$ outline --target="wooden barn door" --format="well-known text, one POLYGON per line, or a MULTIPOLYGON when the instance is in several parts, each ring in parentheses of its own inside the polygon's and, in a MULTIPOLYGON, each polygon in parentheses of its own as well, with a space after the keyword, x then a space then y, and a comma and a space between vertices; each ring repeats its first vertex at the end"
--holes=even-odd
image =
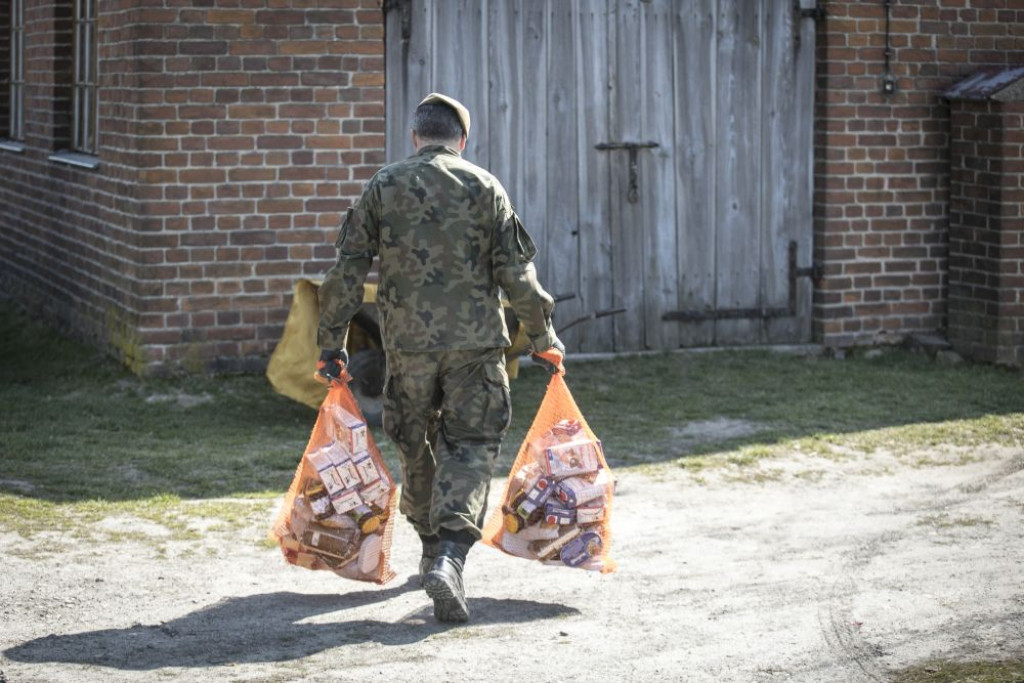
POLYGON ((572 351, 629 351, 710 345, 804 342, 810 339, 810 283, 806 275, 811 256, 811 149, 814 25, 785 0, 393 0, 387 3, 387 159, 394 161, 412 153, 408 132, 412 109, 425 94, 436 89, 458 98, 472 110, 473 127, 465 157, 497 174, 542 252, 537 261, 542 281, 551 293, 568 297, 557 305, 556 326, 572 351))

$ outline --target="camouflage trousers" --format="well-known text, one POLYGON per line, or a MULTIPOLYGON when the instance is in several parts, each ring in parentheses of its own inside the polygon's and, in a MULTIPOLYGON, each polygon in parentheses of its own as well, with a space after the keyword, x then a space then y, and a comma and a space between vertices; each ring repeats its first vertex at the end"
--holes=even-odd
POLYGON ((399 449, 403 488, 399 507, 419 534, 426 535, 437 534, 441 528, 457 531, 465 530, 480 538, 491 479, 502 441, 511 422, 511 404, 503 348, 466 351, 388 352, 384 399, 383 428, 399 449))

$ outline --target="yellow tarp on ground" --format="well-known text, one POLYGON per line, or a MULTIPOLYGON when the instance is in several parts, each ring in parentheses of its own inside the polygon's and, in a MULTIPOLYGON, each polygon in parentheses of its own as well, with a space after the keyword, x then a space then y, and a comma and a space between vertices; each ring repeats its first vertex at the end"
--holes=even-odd
MULTIPOLYGON (((319 355, 319 348, 316 341, 319 316, 318 290, 321 280, 301 279, 295 283, 293 302, 286 320, 283 334, 269 360, 266 375, 273 389, 281 394, 315 409, 319 408, 327 394, 327 387, 315 381, 313 375, 319 355)), ((528 348, 528 340, 521 326, 514 332, 513 345, 506 353, 509 378, 516 378, 518 371, 518 356, 528 348)), ((364 287, 364 303, 376 303, 377 283, 366 283, 364 287)))
POLYGON ((317 330, 319 319, 318 289, 321 282, 302 278, 294 285, 294 298, 287 318, 282 336, 271 356, 265 373, 273 389, 281 394, 315 409, 319 408, 327 394, 328 387, 312 379, 320 349, 317 344, 317 330))

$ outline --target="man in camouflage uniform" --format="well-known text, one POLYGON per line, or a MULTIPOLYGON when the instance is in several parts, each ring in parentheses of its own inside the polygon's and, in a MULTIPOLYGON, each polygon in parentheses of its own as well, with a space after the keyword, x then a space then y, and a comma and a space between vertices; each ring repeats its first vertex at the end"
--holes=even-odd
POLYGON ((521 224, 502 185, 492 174, 461 158, 470 128, 469 111, 455 99, 432 93, 416 108, 412 133, 415 155, 377 171, 345 218, 336 243, 338 258, 319 290, 321 316, 317 340, 322 351, 318 369, 323 376, 337 377, 347 357, 343 349, 349 322, 361 304, 364 280, 375 256, 379 258, 378 304, 387 359, 383 427, 396 444, 401 458, 403 489, 400 507, 424 542, 419 574, 433 602, 435 617, 443 621, 466 621, 469 617, 461 575, 470 545, 480 539, 490 481, 501 443, 512 418, 504 351, 511 344, 499 296, 503 289, 531 340, 535 354, 548 364, 558 364, 565 350, 551 327, 552 299, 537 282, 533 260, 537 248, 521 224))

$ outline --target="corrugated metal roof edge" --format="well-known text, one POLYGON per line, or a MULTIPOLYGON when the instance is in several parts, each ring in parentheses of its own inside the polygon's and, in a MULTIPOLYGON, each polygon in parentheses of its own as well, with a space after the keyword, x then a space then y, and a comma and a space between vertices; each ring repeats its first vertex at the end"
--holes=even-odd
POLYGON ((995 66, 983 67, 972 75, 952 86, 943 92, 943 96, 948 99, 987 100, 991 99, 1000 91, 1011 85, 1019 79, 1024 78, 1024 65, 1019 66, 995 66))

